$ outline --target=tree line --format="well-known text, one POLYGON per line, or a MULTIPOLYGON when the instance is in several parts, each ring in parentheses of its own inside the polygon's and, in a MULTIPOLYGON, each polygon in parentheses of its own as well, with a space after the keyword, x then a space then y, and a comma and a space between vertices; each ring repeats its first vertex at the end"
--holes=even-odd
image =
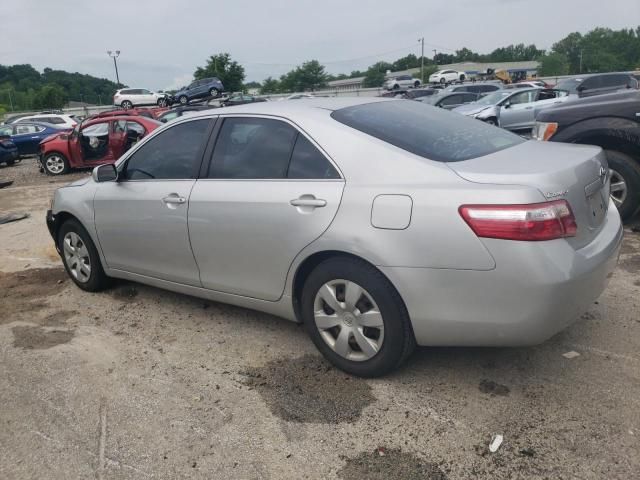
MULTIPOLYGON (((536 45, 514 44, 498 48, 487 54, 482 54, 465 47, 450 53, 438 53, 432 58, 424 57, 425 79, 441 65, 468 61, 489 63, 537 60, 540 64, 539 75, 544 76, 631 70, 640 69, 640 25, 634 29, 613 30, 608 28, 596 28, 585 34, 574 32, 553 44, 550 50, 538 49, 536 45)), ((40 73, 30 65, 0 66, 0 110, 32 110, 62 107, 70 100, 99 104, 109 104, 116 89, 123 86, 111 81, 87 75, 46 68, 40 73)), ((335 75, 327 73, 324 65, 316 60, 309 60, 277 78, 271 76, 260 82, 245 82, 245 69, 226 52, 210 56, 204 66, 197 67, 194 73, 194 79, 216 76, 221 79, 227 91, 246 91, 251 88, 257 88, 263 94, 318 90, 326 87, 329 81, 359 77, 364 77, 363 87, 378 87, 382 85, 387 71, 400 71, 420 67, 422 59, 414 54, 409 54, 392 62, 378 61, 366 69, 335 75)))

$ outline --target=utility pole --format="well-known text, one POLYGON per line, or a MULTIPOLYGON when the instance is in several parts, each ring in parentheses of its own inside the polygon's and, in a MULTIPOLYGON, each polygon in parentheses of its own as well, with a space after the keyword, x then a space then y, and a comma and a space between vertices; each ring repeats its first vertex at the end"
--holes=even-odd
POLYGON ((579 72, 581 75, 582 70, 583 58, 583 51, 581 48, 579 56, 579 72))
POLYGON ((421 38, 417 41, 421 43, 421 83, 424 84, 424 37, 421 38))
POLYGON ((119 76, 118 72, 117 63, 117 58, 120 54, 120 50, 117 50, 113 51, 107 51, 108 55, 113 58, 116 75, 117 83, 118 86, 120 86, 119 76))
POLYGON ((436 49, 431 50, 433 51, 434 55, 434 63, 437 65, 436 57, 437 53, 436 49))

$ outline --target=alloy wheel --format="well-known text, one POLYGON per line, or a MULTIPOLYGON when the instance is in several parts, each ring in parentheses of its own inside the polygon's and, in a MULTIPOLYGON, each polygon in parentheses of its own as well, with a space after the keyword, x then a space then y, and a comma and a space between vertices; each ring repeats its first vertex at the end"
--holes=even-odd
POLYGON ((622 175, 615 170, 611 169, 609 170, 610 176, 610 196, 614 203, 618 208, 624 203, 627 197, 628 193, 628 187, 626 182, 622 175))
POLYGON ((65 164, 64 160, 61 156, 57 155, 52 155, 46 158, 45 163, 46 168, 50 173, 55 175, 59 174, 63 172, 65 168, 65 164))
POLYGON ((91 274, 91 262, 88 249, 81 237, 76 232, 69 232, 64 236, 63 243, 63 249, 65 262, 69 270, 75 279, 81 283, 85 283, 89 281, 91 274))
POLYGON ((365 361, 374 357, 381 349, 384 339, 384 324, 382 315, 376 303, 370 294, 358 284, 348 280, 338 279, 325 283, 317 292, 314 303, 314 321, 324 342, 336 353, 346 359, 356 361, 365 361))

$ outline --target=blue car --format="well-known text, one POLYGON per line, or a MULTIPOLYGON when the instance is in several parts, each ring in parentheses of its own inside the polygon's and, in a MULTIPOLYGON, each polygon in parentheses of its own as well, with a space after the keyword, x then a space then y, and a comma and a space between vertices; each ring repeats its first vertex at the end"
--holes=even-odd
POLYGON ((216 98, 222 93, 224 88, 222 83, 216 76, 204 79, 196 80, 186 87, 184 87, 174 94, 174 100, 185 106, 187 104, 192 100, 211 97, 216 98))
POLYGON ((39 145, 42 140, 51 135, 58 134, 63 130, 54 127, 44 123, 27 122, 23 123, 18 122, 13 124, 5 125, 0 125, 0 136, 9 136, 16 147, 20 156, 35 154, 39 154, 39 145))
POLYGON ((18 150, 15 144, 7 137, 0 136, 0 164, 5 162, 7 166, 13 165, 18 158, 18 150))

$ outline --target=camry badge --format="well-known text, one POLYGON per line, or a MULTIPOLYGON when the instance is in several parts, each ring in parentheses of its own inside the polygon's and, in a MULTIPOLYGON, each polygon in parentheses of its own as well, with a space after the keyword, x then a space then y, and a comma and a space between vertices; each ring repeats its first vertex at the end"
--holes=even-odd
POLYGON ((568 192, 568 190, 562 190, 564 191, 552 192, 547 192, 544 194, 546 198, 550 199, 553 198, 560 197, 566 195, 568 192))

